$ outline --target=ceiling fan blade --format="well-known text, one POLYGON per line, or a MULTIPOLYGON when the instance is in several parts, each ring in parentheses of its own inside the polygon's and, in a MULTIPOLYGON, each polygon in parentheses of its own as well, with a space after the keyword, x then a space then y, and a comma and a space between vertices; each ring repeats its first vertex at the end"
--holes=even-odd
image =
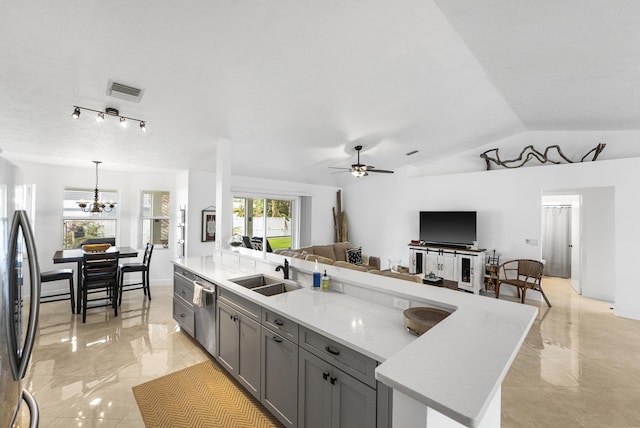
POLYGON ((333 167, 329 166, 328 168, 333 169, 337 169, 347 171, 349 171, 353 168, 341 167, 333 167))
POLYGON ((394 171, 388 170, 379 169, 375 169, 375 167, 367 167, 366 171, 370 172, 381 173, 394 173, 394 171))
POLYGON ((350 170, 348 169, 346 170, 340 171, 330 172, 330 174, 340 174, 350 172, 350 170))

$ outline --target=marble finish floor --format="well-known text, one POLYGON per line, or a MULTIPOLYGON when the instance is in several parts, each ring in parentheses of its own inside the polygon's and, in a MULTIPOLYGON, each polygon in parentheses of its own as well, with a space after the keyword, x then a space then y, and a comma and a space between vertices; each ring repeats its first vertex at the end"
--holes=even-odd
MULTIPOLYGON (((195 342, 177 328, 172 316, 172 286, 152 287, 153 301, 145 300, 140 290, 124 293, 121 312, 117 318, 105 307, 88 312, 87 324, 82 325, 81 316, 70 314, 68 301, 41 305, 40 326, 31 364, 24 383, 40 403, 41 427, 144 427, 131 390, 133 386, 205 360, 209 356, 195 342)), ((502 427, 640 427, 640 322, 614 316, 608 303, 577 296, 566 280, 545 278, 543 285, 554 307, 548 309, 544 303, 529 302, 540 308, 538 317, 503 384, 502 395, 502 427)))
POLYGON ((573 291, 569 280, 554 278, 543 278, 543 287, 553 307, 549 309, 544 302, 535 305, 540 311, 536 320, 503 383, 502 394, 502 427, 640 427, 640 321, 615 317, 609 303, 580 296, 573 291))

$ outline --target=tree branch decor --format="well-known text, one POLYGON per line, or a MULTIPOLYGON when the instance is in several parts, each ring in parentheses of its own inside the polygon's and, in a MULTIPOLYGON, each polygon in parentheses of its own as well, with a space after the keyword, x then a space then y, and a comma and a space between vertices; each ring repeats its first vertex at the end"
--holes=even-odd
MULTIPOLYGON (((555 151, 559 157, 563 159, 567 163, 576 163, 564 155, 558 145, 548 146, 542 153, 534 149, 533 144, 525 147, 517 158, 510 160, 501 160, 498 152, 498 148, 487 150, 479 156, 484 159, 486 163, 486 170, 491 170, 491 162, 506 168, 517 168, 523 166, 529 161, 534 158, 543 164, 547 163, 558 164, 564 163, 560 160, 556 160, 550 159, 548 155, 551 150, 555 151)), ((583 162, 587 160, 595 161, 599 155, 604 149, 607 144, 600 143, 583 156, 579 162, 583 162), (592 159, 586 159, 591 155, 592 159)))
POLYGON ((337 197, 337 208, 335 207, 332 208, 334 224, 334 241, 335 243, 348 241, 347 216, 346 212, 342 211, 341 196, 341 191, 338 189, 336 199, 337 197))

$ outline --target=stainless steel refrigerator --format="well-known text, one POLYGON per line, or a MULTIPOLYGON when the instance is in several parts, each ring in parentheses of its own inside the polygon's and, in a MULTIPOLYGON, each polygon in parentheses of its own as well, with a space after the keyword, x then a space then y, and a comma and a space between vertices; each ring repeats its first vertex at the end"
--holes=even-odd
MULTIPOLYGON (((21 412, 21 403, 26 403, 30 412, 29 427, 37 427, 39 419, 37 403, 31 394, 22 388, 22 380, 26 372, 33 347, 38 322, 40 289, 40 272, 33 234, 25 208, 25 192, 20 171, 14 164, 0 157, 0 283, 2 292, 0 298, 1 315, 0 322, 0 428, 11 428, 21 412)), ((21 420, 21 427, 27 421, 21 420)))

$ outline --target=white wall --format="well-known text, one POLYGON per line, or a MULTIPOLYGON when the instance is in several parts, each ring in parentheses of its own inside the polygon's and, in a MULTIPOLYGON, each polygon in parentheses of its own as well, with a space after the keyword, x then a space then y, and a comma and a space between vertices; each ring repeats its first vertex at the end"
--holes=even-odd
POLYGON ((216 176, 215 172, 210 172, 194 171, 189 171, 188 190, 188 203, 187 220, 188 226, 187 238, 188 244, 187 248, 188 256, 195 256, 212 255, 215 247, 215 242, 201 242, 201 229, 202 211, 216 205, 216 176))
MULTIPOLYGON (((23 179, 26 184, 36 184, 35 235, 41 271, 60 268, 67 265, 53 265, 52 258, 54 252, 62 248, 63 237, 62 222, 62 203, 65 187, 80 187, 93 188, 95 184, 95 168, 74 168, 45 165, 21 161, 16 162, 23 172, 23 179)), ((99 175, 99 188, 118 190, 118 208, 119 214, 117 242, 121 246, 128 246, 140 249, 139 260, 141 260, 143 252, 139 242, 140 195, 142 190, 169 190, 173 196, 176 189, 175 173, 138 173, 118 172, 100 168, 99 175)), ((156 245, 152 258, 150 277, 152 284, 171 284, 172 268, 170 262, 174 255, 172 245, 168 250, 156 245)), ((169 243, 175 242, 175 227, 171 227, 169 243)), ((176 214, 172 212, 172 220, 176 214)))
POLYGON ((582 214, 583 255, 582 296, 613 302, 615 298, 616 284, 611 277, 611 273, 615 271, 616 254, 615 249, 615 193, 613 188, 597 188, 593 189, 586 189, 582 194, 582 203, 583 207, 582 214))
POLYGON ((609 278, 615 285, 615 311, 617 315, 640 319, 640 282, 634 270, 637 241, 640 234, 640 224, 637 220, 637 214, 640 209, 640 194, 635 185, 640 179, 640 158, 626 159, 488 171, 409 178, 405 169, 397 170, 394 175, 373 175, 344 188, 344 206, 349 215, 350 241, 363 247, 363 252, 381 256, 384 262, 386 258, 402 258, 404 263, 408 263, 408 241, 418 237, 418 212, 422 210, 476 210, 478 214, 478 240, 481 248, 496 249, 503 254, 503 259, 516 258, 528 258, 539 259, 541 255, 540 247, 526 244, 525 239, 541 240, 541 196, 544 190, 575 188, 594 188, 607 186, 615 188, 615 235, 614 239, 615 267, 609 278))

